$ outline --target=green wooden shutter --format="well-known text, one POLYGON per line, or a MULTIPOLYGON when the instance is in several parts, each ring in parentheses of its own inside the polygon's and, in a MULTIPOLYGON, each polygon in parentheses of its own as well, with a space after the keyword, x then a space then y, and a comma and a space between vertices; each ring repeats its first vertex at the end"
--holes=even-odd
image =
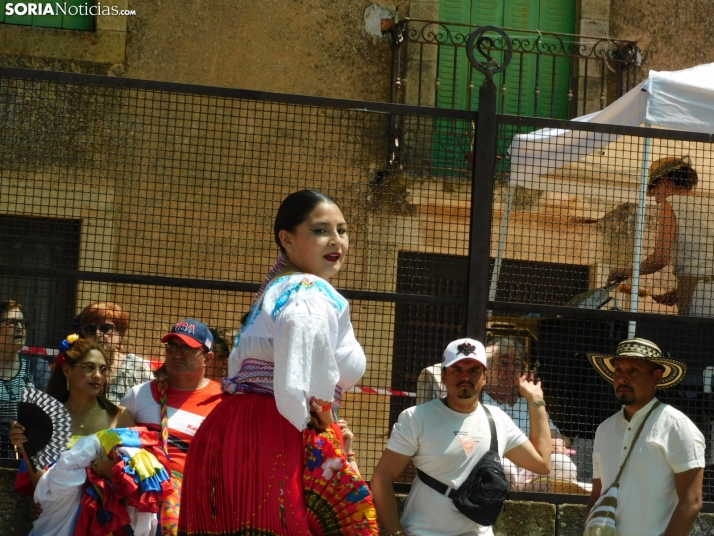
MULTIPOLYGON (((470 66, 463 47, 439 46, 438 69, 439 86, 435 105, 440 108, 457 109, 467 109, 468 87, 470 66)), ((448 175, 453 173, 449 169, 462 170, 468 168, 464 154, 469 151, 470 141, 468 126, 461 121, 445 119, 437 119, 434 124, 435 129, 432 141, 432 166, 436 175, 448 175)), ((441 0, 440 7, 439 21, 443 23, 463 23, 471 20, 471 0, 441 0)), ((454 31, 464 31, 460 27, 454 31)))
POLYGON ((6 0, 0 0, 0 7, 3 11, 0 15, 0 24, 22 25, 29 26, 90 31, 94 28, 94 17, 88 13, 83 15, 77 11, 81 5, 85 10, 95 5, 94 0, 63 0, 60 2, 51 2, 32 0, 32 2, 19 2, 25 4, 32 3, 41 5, 43 14, 5 15, 5 7, 7 3, 17 4, 18 2, 6 0), (45 5, 50 4, 54 13, 53 15, 45 14, 45 5), (58 7, 60 3, 67 12, 65 15, 58 7))
MULTIPOLYGON (((499 111, 509 114, 567 118, 568 63, 566 58, 556 58, 546 55, 515 53, 511 62, 505 73, 496 76, 495 81, 500 89, 505 81, 507 91, 504 104, 500 103, 501 96, 499 91, 499 111), (540 93, 537 108, 535 104, 536 86, 540 93), (556 97, 552 106, 550 96, 554 90, 556 97), (555 77, 555 91, 553 84, 555 77)), ((444 22, 458 22, 479 25, 495 25, 501 27, 557 33, 574 33, 575 0, 440 0, 439 21, 444 22)), ((454 60, 452 47, 441 47, 452 50, 442 52, 439 63, 440 90, 437 107, 466 109, 468 95, 469 65, 463 49, 459 49, 459 56, 454 60), (456 68, 456 85, 452 83, 456 68)), ((477 72, 471 72, 471 78, 475 87, 472 96, 471 109, 478 109, 478 89, 484 76, 477 72)), ((527 34, 512 33, 511 37, 523 37, 527 34)), ((533 41, 533 34, 528 34, 527 38, 533 41)), ((497 55, 495 60, 500 61, 502 55, 497 55)), ((546 37, 543 42, 554 42, 546 37)))
MULTIPOLYGON (((497 110, 502 113, 517 115, 567 118, 568 108, 567 96, 569 75, 567 58, 558 58, 544 54, 528 54, 516 51, 508 68, 494 77, 494 81, 499 89, 497 110), (506 84, 505 98, 500 90, 506 84), (540 96, 536 102, 536 89, 540 96)), ((443 23, 464 23, 478 25, 493 25, 506 28, 572 34, 574 30, 574 0, 440 0, 439 21, 443 23)), ((478 95, 484 76, 469 65, 464 47, 441 46, 439 51, 438 66, 439 87, 436 102, 438 108, 479 109, 478 95), (469 94, 469 80, 475 89, 469 94)), ((469 166, 464 156, 470 151, 470 126, 454 120, 436 120, 433 139, 432 158, 433 168, 447 168, 465 172, 469 166)), ((533 43, 533 34, 519 34, 511 30, 511 38, 527 38, 533 43)), ((505 151, 507 141, 500 140, 498 150, 505 151)), ((494 59, 500 63, 503 58, 503 53, 494 53, 494 59)), ((448 171, 434 171, 438 175, 453 173, 448 171)), ((547 37, 542 39, 546 43, 554 41, 547 37)))
MULTIPOLYGON (((553 96, 553 102, 549 97, 541 98, 538 107, 538 116, 568 119, 568 102, 567 97, 569 85, 568 77, 570 76, 567 58, 563 57, 541 56, 539 86, 541 90, 541 95, 553 96)), ((573 0, 541 0, 538 27, 541 31, 573 34, 575 30, 575 6, 573 0)), ((552 44, 558 50, 569 47, 571 42, 560 43, 553 39, 545 37, 544 42, 552 44)))

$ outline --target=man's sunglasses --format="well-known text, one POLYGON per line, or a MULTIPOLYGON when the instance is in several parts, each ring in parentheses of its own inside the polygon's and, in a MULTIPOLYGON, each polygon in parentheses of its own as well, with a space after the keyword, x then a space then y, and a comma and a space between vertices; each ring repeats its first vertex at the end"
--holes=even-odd
POLYGON ((106 323, 99 325, 89 324, 84 326, 83 331, 85 335, 90 336, 94 336, 97 332, 98 329, 101 333, 106 334, 113 332, 114 325, 110 323, 106 323))

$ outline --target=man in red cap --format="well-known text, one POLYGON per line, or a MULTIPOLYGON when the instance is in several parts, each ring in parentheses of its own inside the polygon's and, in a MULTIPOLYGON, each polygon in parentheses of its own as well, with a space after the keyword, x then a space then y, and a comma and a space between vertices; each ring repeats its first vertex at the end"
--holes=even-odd
POLYGON ((223 395, 219 384, 205 377, 206 367, 214 358, 212 334, 204 323, 190 318, 176 323, 161 340, 165 345, 165 374, 155 380, 134 387, 122 400, 121 405, 130 409, 138 426, 145 426, 149 429, 160 431, 170 458, 174 493, 162 506, 160 513, 161 536, 175 535, 178 522, 181 484, 186 456, 192 439, 201 423, 222 400, 223 395))

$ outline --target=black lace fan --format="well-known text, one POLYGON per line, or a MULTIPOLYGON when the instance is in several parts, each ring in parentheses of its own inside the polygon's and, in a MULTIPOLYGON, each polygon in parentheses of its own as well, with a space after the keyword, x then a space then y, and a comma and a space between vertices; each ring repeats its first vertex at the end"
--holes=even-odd
POLYGON ((34 469, 41 469, 56 461, 62 452, 66 450, 72 433, 72 421, 69 413, 62 403, 50 395, 31 387, 25 387, 22 394, 21 401, 18 405, 18 412, 17 421, 25 427, 25 433, 27 440, 24 444, 25 451, 30 458, 34 469))

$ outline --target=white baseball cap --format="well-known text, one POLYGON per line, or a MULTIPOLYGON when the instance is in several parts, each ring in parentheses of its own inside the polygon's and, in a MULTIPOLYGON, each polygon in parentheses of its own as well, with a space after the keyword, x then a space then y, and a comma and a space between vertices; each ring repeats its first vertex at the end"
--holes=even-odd
POLYGON ((445 350, 443 356, 442 367, 448 367, 461 360, 466 359, 474 359, 480 362, 487 369, 487 358, 485 349, 482 343, 470 338, 463 338, 450 343, 445 350))

